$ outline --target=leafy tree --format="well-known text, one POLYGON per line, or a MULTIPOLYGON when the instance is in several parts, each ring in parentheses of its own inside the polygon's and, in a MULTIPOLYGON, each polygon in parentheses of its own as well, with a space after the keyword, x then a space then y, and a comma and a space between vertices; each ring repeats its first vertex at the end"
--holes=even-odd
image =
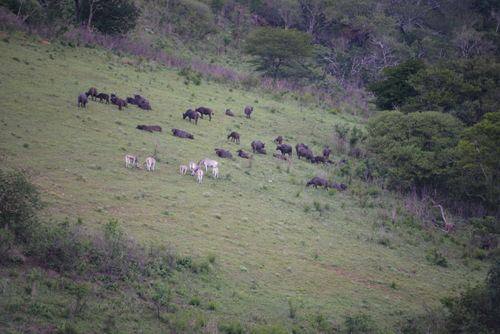
POLYGON ((459 165, 463 169, 462 184, 463 188, 468 197, 484 203, 493 208, 498 208, 500 204, 499 198, 500 194, 500 112, 486 114, 485 119, 464 131, 462 135, 462 139, 458 145, 458 150, 460 158, 459 165))
POLYGON ((44 207, 40 197, 40 193, 38 189, 31 181, 31 177, 27 172, 16 170, 11 172, 7 172, 0 170, 0 228, 7 230, 12 231, 16 242, 29 242, 32 238, 36 228, 39 224, 36 213, 44 207))
POLYGON ((79 2, 79 0, 75 0, 76 13, 78 21, 87 25, 91 19, 91 25, 104 34, 116 35, 125 34, 131 30, 134 29, 140 16, 140 11, 131 0, 111 0, 85 1, 79 2))
POLYGON ((295 29, 267 28, 260 28, 248 39, 244 47, 244 52, 257 58, 253 61, 257 66, 256 70, 261 71, 275 79, 281 75, 284 67, 295 69, 300 67, 297 61, 305 59, 312 55, 312 37, 295 29))
POLYGON ((411 75, 416 73, 426 67, 422 59, 411 59, 400 65, 385 68, 383 71, 386 80, 376 81, 368 85, 368 90, 372 92, 376 95, 375 104, 379 110, 392 110, 402 105, 407 99, 416 95, 417 93, 414 87, 413 87, 408 83, 408 79, 411 75))
POLYGON ((431 185, 436 186, 442 183, 455 173, 456 147, 459 140, 459 134, 462 126, 460 122, 450 115, 433 112, 414 113, 406 115, 398 111, 386 111, 368 122, 369 139, 366 143, 372 152, 376 153, 387 168, 392 186, 403 190, 413 186, 431 185))
POLYGON ((498 58, 479 58, 447 61, 421 70, 408 78, 408 83, 415 89, 416 95, 407 99, 402 109, 406 112, 436 110, 450 113, 461 119, 469 127, 480 120, 487 112, 496 112, 500 107, 500 99, 497 94, 500 87, 500 63, 498 58))

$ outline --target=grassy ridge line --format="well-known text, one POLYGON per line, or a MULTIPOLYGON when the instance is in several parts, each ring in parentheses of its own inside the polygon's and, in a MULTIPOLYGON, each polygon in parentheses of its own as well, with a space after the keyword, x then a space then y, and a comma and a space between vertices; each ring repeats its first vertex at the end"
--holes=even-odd
MULTIPOLYGON (((425 261, 425 252, 430 244, 422 241, 416 246, 407 245, 397 233, 384 231, 377 223, 381 211, 391 209, 392 204, 383 198, 377 200, 376 209, 362 208, 348 195, 337 193, 332 197, 319 190, 304 188, 305 182, 317 174, 330 175, 328 169, 293 159, 289 172, 287 163, 273 161, 270 155, 275 150, 270 140, 283 133, 288 143, 306 142, 318 153, 323 143, 332 144, 332 126, 344 120, 311 107, 306 108, 291 100, 275 101, 266 96, 204 81, 201 86, 185 85, 175 70, 163 69, 152 72, 137 72, 110 53, 94 49, 66 49, 57 45, 38 45, 36 41, 11 38, 10 43, 0 43, 2 63, 6 65, 1 72, 3 111, 0 117, 4 129, 0 136, 2 168, 21 167, 38 171, 37 183, 43 188, 45 200, 50 204, 46 217, 58 219, 82 217, 90 229, 116 216, 130 235, 145 243, 164 243, 184 253, 202 257, 210 253, 216 254, 221 267, 219 286, 215 283, 186 287, 190 291, 216 300, 223 311, 252 320, 257 313, 271 321, 286 319, 287 298, 299 299, 301 312, 323 311, 338 322, 346 314, 364 311, 379 319, 397 320, 399 312, 420 310, 422 304, 437 304, 439 297, 450 294, 451 287, 482 276, 481 272, 472 272, 461 265, 459 259, 451 259, 453 270, 432 266, 425 261), (194 177, 178 175, 178 164, 215 157, 214 147, 229 149, 234 154, 239 147, 248 152, 253 139, 266 141, 268 156, 255 156, 252 168, 243 159, 221 160, 221 179, 216 181, 206 175, 203 185, 198 185, 194 177), (151 100, 153 111, 145 112, 132 105, 120 112, 116 107, 90 101, 85 109, 77 109, 76 96, 94 85, 101 91, 118 93, 122 98, 137 93, 151 100), (137 153, 142 163, 157 147, 158 164, 154 173, 125 169, 124 155, 128 153, 137 153), (216 113, 212 121, 200 120, 197 126, 182 119, 181 112, 201 105, 210 106, 216 113), (171 126, 183 129, 196 135, 194 141, 175 138, 168 132, 171 126), (165 132, 152 134, 134 129, 137 124, 161 125, 165 132), (394 250, 380 245, 375 241, 385 232, 393 238, 394 250), (242 135, 241 145, 230 144, 225 138, 233 129, 242 135), (256 107, 251 120, 244 119, 243 109, 247 104, 256 107), (314 200, 331 208, 321 214, 313 209, 314 200), (228 107, 236 113, 235 119, 222 114, 228 107), (391 281, 396 281, 401 288, 389 289, 391 281), (312 211, 304 212, 304 205, 313 206, 312 211)), ((446 244, 449 258, 459 251, 454 246, 446 244)))

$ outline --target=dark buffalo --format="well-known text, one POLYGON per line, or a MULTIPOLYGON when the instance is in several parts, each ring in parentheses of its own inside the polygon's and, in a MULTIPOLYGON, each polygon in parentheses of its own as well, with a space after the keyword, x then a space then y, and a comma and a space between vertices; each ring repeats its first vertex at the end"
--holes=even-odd
POLYGON ((315 156, 313 160, 310 162, 317 163, 321 163, 325 164, 326 162, 324 157, 322 156, 315 156))
POLYGON ((117 97, 116 94, 112 93, 111 96, 111 102, 119 107, 119 110, 122 110, 122 107, 128 107, 128 105, 126 101, 117 97))
POLYGON ((253 141, 251 144, 252 149, 254 154, 260 151, 260 149, 263 149, 265 145, 265 144, 259 141, 253 141))
POLYGON ((80 94, 78 97, 78 107, 82 107, 85 108, 87 103, 88 103, 88 98, 86 94, 80 94))
POLYGON ((300 157, 302 156, 306 158, 306 160, 308 160, 312 162, 314 160, 314 156, 312 152, 308 149, 303 147, 300 147, 297 152, 297 155, 300 161, 300 157))
POLYGON ((98 93, 97 89, 93 87, 92 86, 86 94, 87 97, 90 96, 92 100, 96 100, 95 99, 98 93))
POLYGON ((127 103, 135 105, 138 105, 138 103, 136 99, 131 97, 127 97, 126 99, 127 103))
POLYGON ((189 118, 190 123, 192 118, 193 120, 194 118, 196 126, 197 124, 198 118, 199 116, 197 112, 191 109, 189 109, 184 113, 183 114, 183 119, 186 119, 184 118, 189 117, 189 118))
POLYGON ((231 111, 230 109, 227 109, 225 113, 226 115, 234 117, 234 115, 231 111))
POLYGON ((156 131, 162 132, 162 130, 161 126, 151 126, 143 125, 139 125, 135 128, 138 129, 151 132, 156 131))
POLYGON ((103 100, 105 100, 107 105, 108 104, 109 104, 110 99, 108 94, 101 93, 96 96, 96 99, 99 98, 101 103, 102 103, 103 100))
POLYGON ((231 132, 227 137, 227 139, 231 139, 231 141, 237 142, 239 145, 240 141, 240 137, 239 133, 235 132, 231 132))
POLYGON ((260 148, 258 151, 259 154, 267 154, 267 152, 265 148, 260 148))
POLYGON ((313 179, 308 182, 307 181, 306 187, 312 185, 316 188, 319 186, 324 187, 322 188, 327 189, 328 187, 328 183, 326 179, 318 177, 314 177, 313 179))
POLYGON ((215 149, 217 156, 218 156, 222 158, 232 158, 232 154, 230 152, 223 149, 219 149, 217 148, 215 149))
POLYGON ((247 118, 250 118, 250 116, 253 111, 253 107, 249 106, 247 106, 244 111, 246 115, 247 118))
POLYGON ((183 138, 194 139, 194 136, 191 134, 185 131, 174 128, 171 129, 173 130, 171 130, 174 136, 176 136, 180 138, 183 138))
POLYGON ((282 136, 278 136, 274 141, 280 145, 282 144, 282 140, 283 140, 282 136))
POLYGON ((297 145, 296 143, 296 147, 295 145, 297 156, 298 154, 298 152, 299 148, 303 148, 308 149, 308 146, 302 143, 298 143, 297 145))
POLYGON ((330 156, 331 151, 328 147, 327 145, 324 149, 323 147, 322 153, 324 158, 328 160, 329 158, 329 154, 330 156))
POLYGON ((239 157, 249 159, 249 157, 248 153, 243 152, 241 149, 237 151, 238 153, 238 155, 239 157))
POLYGON ((204 107, 200 107, 196 109, 196 112, 200 113, 201 118, 203 119, 203 115, 208 115, 209 117, 209 121, 211 121, 211 118, 213 114, 213 111, 211 109, 204 107))
POLYGON ((280 150, 283 155, 287 154, 291 157, 293 151, 292 146, 291 146, 287 144, 281 144, 283 145, 278 145, 276 148, 276 150, 280 150))

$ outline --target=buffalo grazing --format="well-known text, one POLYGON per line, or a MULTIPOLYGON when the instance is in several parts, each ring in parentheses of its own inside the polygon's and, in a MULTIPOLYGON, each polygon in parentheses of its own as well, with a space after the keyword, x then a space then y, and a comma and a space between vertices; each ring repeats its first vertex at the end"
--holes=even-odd
POLYGON ((85 108, 88 101, 88 98, 86 94, 80 94, 78 97, 78 107, 82 107, 85 108))
POLYGON ((231 132, 227 137, 227 139, 231 139, 231 141, 233 141, 239 144, 240 142, 240 137, 239 133, 235 132, 231 132))
POLYGON ((209 121, 211 121, 211 118, 213 114, 213 111, 209 108, 204 107, 200 107, 195 110, 195 111, 201 114, 200 115, 200 116, 203 120, 203 115, 208 115, 209 117, 209 121))
POLYGON ((287 144, 283 144, 281 145, 277 145, 276 150, 280 150, 282 154, 283 155, 288 154, 291 158, 292 152, 292 146, 291 146, 287 144))
POLYGON ((191 109, 189 109, 184 113, 183 114, 183 119, 187 118, 188 116, 190 123, 193 118, 195 121, 196 126, 199 116, 197 112, 191 109))

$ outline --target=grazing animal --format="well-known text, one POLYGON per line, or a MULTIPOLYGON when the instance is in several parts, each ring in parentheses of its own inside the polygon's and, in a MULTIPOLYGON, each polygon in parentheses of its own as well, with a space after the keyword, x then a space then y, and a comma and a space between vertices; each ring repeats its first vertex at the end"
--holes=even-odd
POLYGON ((300 147, 297 152, 297 155, 300 161, 300 157, 303 156, 308 160, 312 162, 314 158, 313 152, 308 149, 303 147, 300 147))
POLYGON ((194 175, 194 173, 198 167, 198 165, 194 162, 190 162, 189 165, 190 170, 192 175, 194 175))
POLYGON ((327 145, 325 148, 323 148, 322 152, 323 156, 325 159, 329 159, 329 154, 330 156, 331 151, 328 147, 327 145))
POLYGON ((122 107, 127 107, 128 109, 128 105, 126 101, 117 97, 116 95, 112 93, 111 96, 111 102, 116 105, 118 106, 119 110, 122 110, 122 107))
POLYGON ((108 94, 101 93, 96 96, 96 99, 99 98, 101 103, 102 103, 103 100, 105 100, 107 105, 108 104, 109 104, 110 99, 108 94))
POLYGON ((176 136, 180 138, 183 138, 194 139, 194 136, 191 134, 185 131, 174 128, 171 129, 173 130, 171 130, 174 136, 176 136))
POLYGON ((214 167, 212 170, 213 176, 214 179, 218 178, 218 174, 219 170, 218 167, 214 167))
POLYGON ((196 170, 197 178, 198 181, 201 185, 203 176, 204 173, 202 169, 200 168, 196 170))
POLYGON ((292 146, 291 146, 287 144, 281 144, 276 147, 276 150, 280 150, 282 153, 282 155, 288 154, 291 158, 292 152, 292 146))
POLYGON ((259 152, 260 150, 264 148, 265 144, 259 141, 253 141, 251 144, 252 149, 254 154, 259 152))
POLYGON ((92 100, 96 100, 95 99, 98 93, 97 89, 93 87, 92 86, 86 94, 87 97, 90 96, 92 100))
POLYGON ((162 127, 160 126, 150 126, 150 128, 154 131, 162 132, 162 127))
POLYGON ((326 162, 324 157, 322 156, 315 156, 313 160, 310 162, 315 163, 321 163, 325 164, 326 162))
POLYGON ((80 94, 78 97, 78 107, 82 107, 85 108, 88 101, 88 98, 86 94, 80 94))
POLYGON ((217 155, 222 158, 232 158, 232 154, 230 152, 223 149, 220 149, 216 148, 215 150, 217 155))
POLYGON ((231 141, 237 142, 239 145, 240 141, 240 137, 239 133, 235 132, 231 132, 227 137, 227 139, 231 139, 231 141))
POLYGON ((150 106, 149 101, 148 102, 144 102, 139 104, 139 108, 145 110, 152 110, 152 107, 150 106))
POLYGON ((246 118, 250 119, 250 116, 253 111, 253 107, 249 106, 247 106, 244 111, 246 115, 246 118))
POLYGON ((227 109, 225 113, 226 115, 234 117, 234 115, 231 111, 230 109, 227 109))
POLYGON ((156 162, 154 158, 150 157, 149 156, 146 160, 145 164, 146 164, 148 172, 149 171, 154 171, 155 164, 156 162))
POLYGON ((328 187, 328 182, 326 179, 318 177, 314 177, 313 179, 306 183, 306 187, 312 185, 316 188, 319 186, 323 187, 325 189, 329 188, 328 187))
POLYGON ((308 149, 308 146, 302 143, 298 143, 297 145, 296 143, 296 147, 295 145, 297 156, 298 154, 298 152, 299 148, 303 148, 308 149))
POLYGON ((238 153, 238 155, 239 157, 249 159, 249 157, 248 153, 243 152, 241 149, 237 151, 238 153))
POLYGON ((284 155, 277 154, 273 154, 273 157, 283 160, 287 160, 287 157, 284 155))
POLYGON ((156 131, 162 132, 162 130, 161 126, 151 126, 143 125, 139 125, 135 128, 138 129, 151 132, 156 131))
POLYGON ((202 166, 200 165, 205 165, 206 169, 206 171, 208 171, 208 167, 213 167, 211 168, 218 167, 219 165, 219 163, 217 161, 209 159, 203 159, 199 161, 197 165, 197 168, 199 168, 202 166))
POLYGON ((282 140, 283 140, 282 136, 278 136, 274 141, 280 145, 282 144, 282 140))
POLYGON ((138 162, 138 160, 136 156, 134 155, 126 155, 126 159, 125 157, 126 163, 126 167, 129 168, 130 168, 132 164, 137 164, 138 162))
POLYGON ((267 154, 267 152, 265 148, 260 148, 258 151, 259 154, 267 154))
POLYGON ((190 123, 193 118, 195 121, 196 126, 199 116, 197 112, 191 109, 189 109, 184 113, 183 114, 183 119, 187 118, 188 116, 190 123))
POLYGON ((126 99, 127 103, 133 104, 134 105, 138 105, 138 103, 136 99, 131 97, 127 97, 126 99))
POLYGON ((181 175, 185 175, 187 172, 187 166, 183 164, 181 165, 180 166, 180 173, 181 175))
POLYGON ((209 121, 211 121, 211 118, 213 114, 213 111, 211 109, 204 107, 200 107, 196 109, 196 112, 200 113, 201 118, 203 119, 203 115, 208 115, 209 117, 209 121))
POLYGON ((119 108, 119 110, 122 110, 122 107, 127 107, 128 109, 128 105, 126 101, 117 97, 116 94, 112 93, 111 94, 111 103, 117 105, 119 108))

